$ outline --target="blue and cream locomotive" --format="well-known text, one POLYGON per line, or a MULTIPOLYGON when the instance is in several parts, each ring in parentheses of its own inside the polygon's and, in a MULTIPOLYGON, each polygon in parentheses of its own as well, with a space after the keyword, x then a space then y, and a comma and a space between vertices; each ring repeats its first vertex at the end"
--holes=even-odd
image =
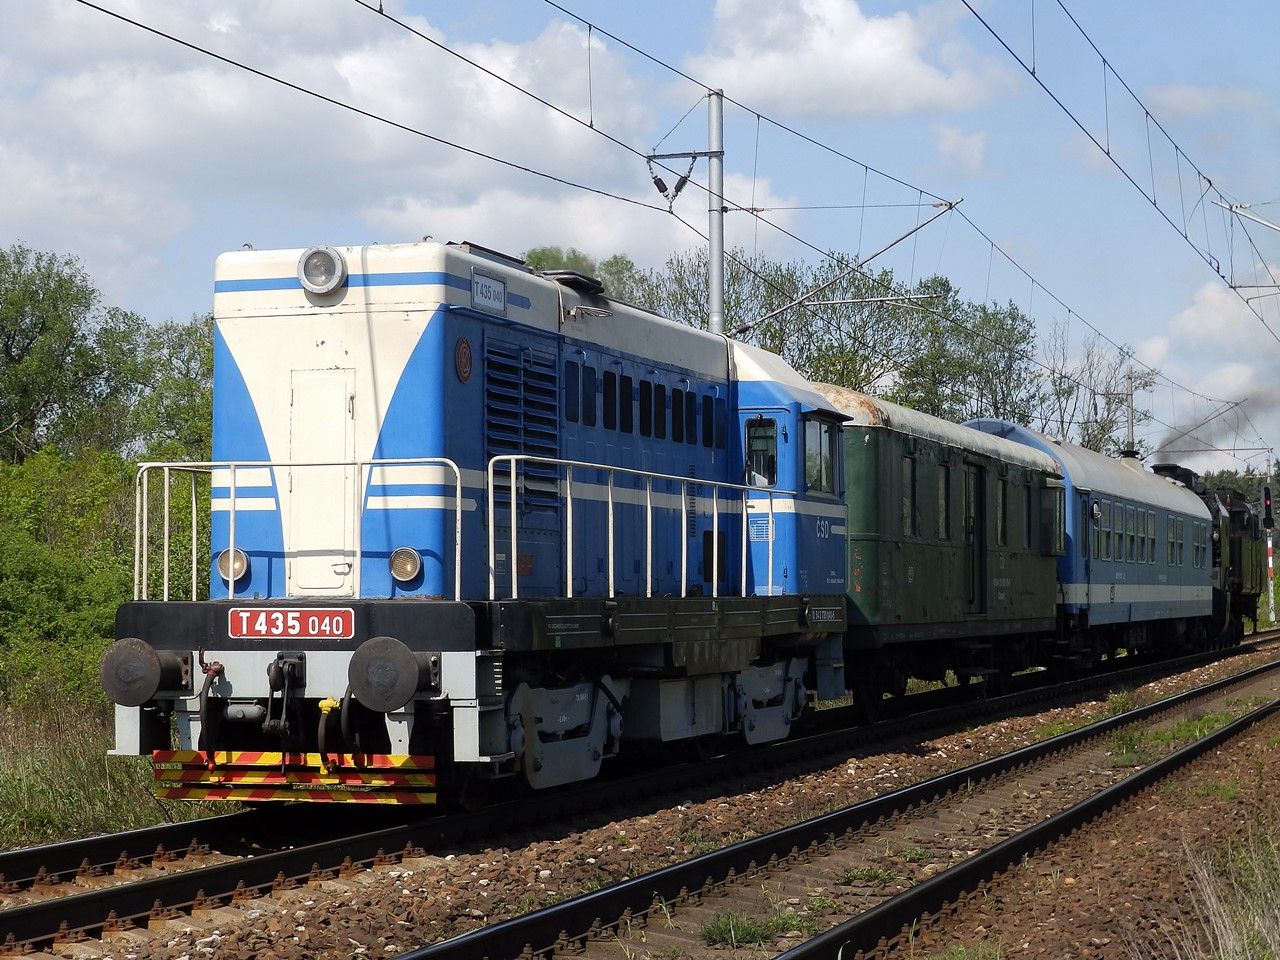
POLYGON ((628 741, 673 742, 738 734, 750 744, 785 738, 814 686, 837 695, 846 582, 838 413, 778 357, 602 296, 600 283, 572 272, 536 275, 519 261, 473 245, 425 243, 224 254, 215 275, 213 462, 145 465, 140 473, 137 597, 118 611, 118 637, 102 663, 103 685, 117 705, 117 752, 152 754, 162 797, 428 802, 467 783, 519 776, 538 788, 589 778, 628 741), (210 553, 200 548, 195 504, 207 492, 212 520, 210 553))

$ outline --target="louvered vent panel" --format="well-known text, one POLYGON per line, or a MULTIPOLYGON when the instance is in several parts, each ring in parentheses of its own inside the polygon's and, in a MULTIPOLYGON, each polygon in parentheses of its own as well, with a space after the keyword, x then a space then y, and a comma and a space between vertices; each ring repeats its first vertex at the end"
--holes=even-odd
MULTIPOLYGON (((559 456, 558 429, 559 422, 557 368, 554 354, 495 341, 487 341, 485 353, 485 437, 487 457, 517 454, 554 458, 559 456)), ((554 466, 522 465, 517 474, 522 508, 526 510, 554 510, 558 503, 558 471, 554 466)), ((509 470, 500 466, 495 477, 495 499, 498 504, 509 504, 509 470)))

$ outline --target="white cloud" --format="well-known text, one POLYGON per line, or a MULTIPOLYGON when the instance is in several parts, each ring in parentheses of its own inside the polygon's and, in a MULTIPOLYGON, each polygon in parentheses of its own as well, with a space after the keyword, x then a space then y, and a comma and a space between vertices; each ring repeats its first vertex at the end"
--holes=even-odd
POLYGON ((1154 88, 1147 93, 1147 102, 1157 115, 1196 117, 1209 115, 1229 110, 1252 110, 1263 104, 1264 98, 1258 91, 1236 86, 1218 86, 1168 85, 1154 88))
MULTIPOLYGON (((1169 442, 1188 429, 1189 434, 1172 442, 1174 451, 1215 447, 1227 450, 1256 446, 1256 433, 1273 438, 1280 432, 1280 387, 1275 383, 1276 345, 1260 328, 1259 322, 1234 292, 1219 281, 1208 281, 1195 290, 1189 303, 1168 320, 1167 331, 1137 343, 1137 358, 1159 368, 1165 375, 1192 390, 1219 400, 1208 400, 1165 385, 1158 385, 1152 396, 1155 417, 1171 427, 1160 429, 1153 438, 1158 443, 1169 442), (1223 407, 1240 400, 1238 406, 1223 407)), ((1241 460, 1220 452, 1187 454, 1176 458, 1198 469, 1241 469, 1241 460)), ((1240 450, 1240 457, 1252 456, 1253 450, 1240 450)))
POLYGON ((787 4, 772 0, 716 0, 713 46, 685 64, 691 74, 725 89, 727 94, 758 108, 798 115, 830 117, 889 116, 933 109, 970 109, 987 101, 1006 73, 994 60, 982 59, 955 40, 951 19, 929 8, 915 15, 902 11, 886 16, 867 15, 854 0, 802 0, 787 4))
POLYGON ((1221 282, 1209 281, 1196 290, 1191 303, 1170 320, 1169 331, 1177 341, 1187 343, 1234 346, 1248 341, 1248 337, 1257 331, 1258 320, 1249 310, 1236 293, 1221 282))
MULTIPOLYGON (((579 192, 563 192, 553 195, 538 195, 497 187, 459 200, 412 195, 395 196, 361 212, 375 228, 389 235, 416 238, 427 234, 439 239, 467 239, 517 255, 533 246, 554 245, 577 248, 598 260, 623 252, 643 267, 659 266, 673 251, 689 249, 706 243, 697 234, 669 214, 579 192)), ((776 230, 761 224, 757 237, 751 218, 745 214, 730 214, 726 217, 725 238, 728 248, 758 249, 764 254, 781 249, 787 241, 776 230)), ((679 198, 674 212, 702 233, 707 231, 706 194, 690 186, 679 198)), ((794 198, 776 195, 767 181, 756 182, 757 206, 779 206, 794 203, 794 198)), ((749 197, 750 179, 732 173, 725 178, 726 196, 749 197)), ((658 194, 645 184, 630 192, 648 201, 659 201, 658 194)), ((766 214, 773 223, 787 228, 792 224, 785 210, 766 214)))
POLYGON ((988 133, 984 131, 976 131, 967 134, 952 125, 940 124, 934 128, 940 158, 950 171, 964 175, 972 175, 981 172, 985 166, 988 133))
MULTIPOLYGON (((426 230, 476 238, 487 225, 495 246, 509 230, 502 216, 485 215, 487 198, 500 197, 506 210, 522 210, 527 234, 587 231, 612 253, 630 242, 671 242, 675 228, 631 228, 611 242, 609 223, 637 221, 608 201, 581 196, 563 203, 564 187, 336 108, 70 3, 0 13, 0 156, 9 182, 25 185, 0 204, 0 235, 79 255, 110 299, 162 279, 156 264, 199 229, 240 240, 267 232, 284 242, 309 243, 318 228, 333 241, 416 237, 426 230), (365 228, 400 232, 373 237, 336 236, 362 220, 365 228), (209 210, 219 214, 217 227, 192 220, 209 210), (416 206, 430 209, 422 216, 389 214, 416 206), (114 276, 131 280, 113 289, 114 276)), ((468 65, 349 3, 326 9, 325 16, 298 16, 297 8, 230 0, 213 13, 197 0, 160 4, 120 0, 114 6, 128 16, 310 89, 432 135, 599 188, 657 201, 644 176, 643 162, 468 65)), ((644 143, 654 134, 650 101, 613 47, 594 36, 591 62, 594 102, 588 100, 586 30, 557 20, 526 43, 466 43, 444 36, 422 18, 409 18, 416 28, 537 93, 629 142, 644 143)))

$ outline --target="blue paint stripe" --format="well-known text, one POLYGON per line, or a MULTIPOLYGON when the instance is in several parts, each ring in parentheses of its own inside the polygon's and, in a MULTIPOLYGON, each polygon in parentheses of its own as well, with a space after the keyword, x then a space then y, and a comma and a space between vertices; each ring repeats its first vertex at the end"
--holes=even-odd
MULTIPOLYGON (((274 499, 275 491, 273 487, 251 487, 237 486, 236 501, 248 499, 274 499)), ((210 493, 211 497, 218 498, 230 498, 230 486, 212 487, 210 493)))
POLYGON ((530 308, 532 304, 530 299, 514 292, 508 292, 506 296, 508 304, 526 309, 530 308))
MULTIPOLYGON (((472 287, 469 278, 437 271, 433 272, 407 272, 376 274, 353 274, 348 277, 345 286, 352 287, 368 287, 410 285, 441 285, 469 291, 472 287)), ((302 290, 301 283, 296 276, 271 278, 215 281, 214 293, 227 293, 278 290, 302 290)))
MULTIPOLYGON (((403 496, 426 495, 451 495, 455 489, 453 483, 425 484, 384 484, 368 485, 367 490, 367 496, 403 496)), ((464 484, 464 490, 468 489, 464 484)))

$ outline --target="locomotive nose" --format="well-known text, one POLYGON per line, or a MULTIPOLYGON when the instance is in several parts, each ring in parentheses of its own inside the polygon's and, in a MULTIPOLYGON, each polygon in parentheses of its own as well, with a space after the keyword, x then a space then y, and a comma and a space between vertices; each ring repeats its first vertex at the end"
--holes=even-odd
POLYGON ((181 685, 182 663, 177 654, 157 651, 147 643, 137 638, 122 638, 114 643, 105 653, 101 664, 100 675, 103 688, 112 701, 123 706, 139 706, 152 699, 161 687, 174 688, 181 685))

